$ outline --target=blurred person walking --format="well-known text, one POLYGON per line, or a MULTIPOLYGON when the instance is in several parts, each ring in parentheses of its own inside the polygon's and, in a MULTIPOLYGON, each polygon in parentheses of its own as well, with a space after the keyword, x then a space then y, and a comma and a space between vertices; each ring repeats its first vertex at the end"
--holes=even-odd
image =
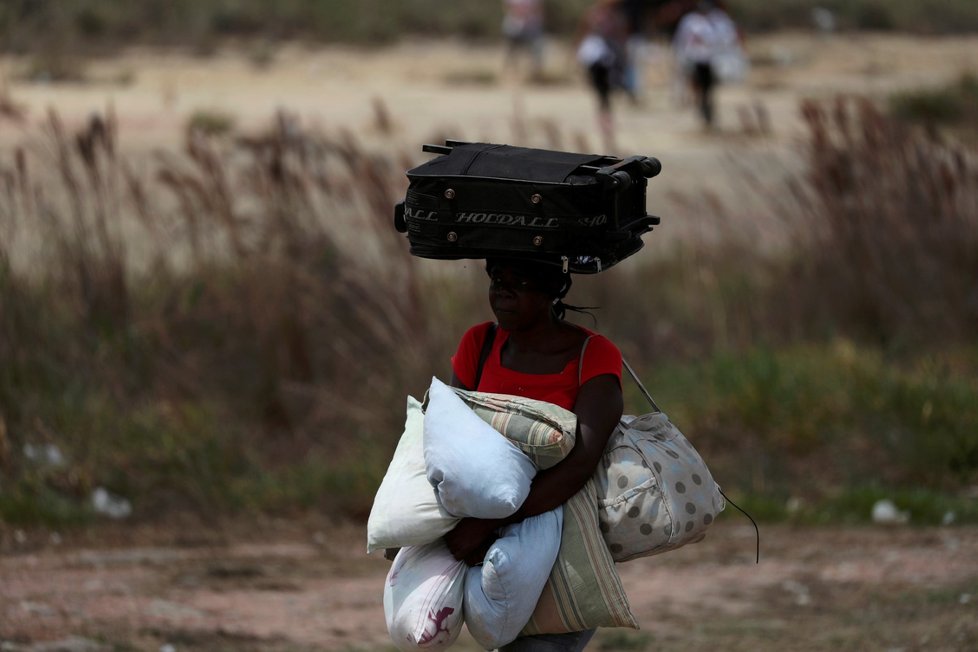
POLYGON ((537 80, 542 77, 544 66, 544 12, 542 0, 503 0, 503 10, 502 33, 506 40, 505 67, 511 70, 518 69, 520 57, 528 56, 530 63, 530 78, 537 80))
POLYGON ((625 72, 627 68, 627 51, 628 25, 619 0, 598 0, 586 13, 582 20, 577 55, 578 61, 586 71, 589 83, 596 96, 598 107, 598 126, 602 137, 604 149, 611 154, 616 150, 615 130, 611 104, 611 93, 616 89, 625 89, 625 72))
POLYGON ((702 120, 707 128, 713 128, 715 121, 714 90, 722 78, 732 78, 738 73, 733 69, 737 64, 733 57, 740 56, 740 33, 728 13, 714 0, 699 0, 694 10, 686 14, 679 22, 673 41, 673 47, 680 70, 692 88, 702 120))
POLYGON ((649 0, 621 0, 620 7, 627 25, 626 58, 624 72, 623 85, 631 99, 637 104, 642 100, 644 75, 643 63, 648 55, 649 45, 648 41, 649 13, 653 3, 649 0))

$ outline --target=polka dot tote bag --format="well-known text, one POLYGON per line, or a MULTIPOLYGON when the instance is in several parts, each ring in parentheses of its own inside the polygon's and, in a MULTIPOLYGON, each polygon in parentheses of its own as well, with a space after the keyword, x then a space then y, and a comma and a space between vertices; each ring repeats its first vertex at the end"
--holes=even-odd
POLYGON ((600 528, 614 560, 619 562, 660 553, 702 540, 708 528, 725 506, 725 501, 707 466, 693 446, 657 406, 628 364, 623 364, 654 408, 654 412, 637 417, 625 415, 612 435, 596 474, 600 528))

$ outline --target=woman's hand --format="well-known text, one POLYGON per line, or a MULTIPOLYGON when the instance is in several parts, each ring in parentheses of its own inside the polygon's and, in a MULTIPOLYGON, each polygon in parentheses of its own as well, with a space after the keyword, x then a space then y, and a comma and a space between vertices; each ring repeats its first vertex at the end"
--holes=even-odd
POLYGON ((465 561, 467 565, 472 566, 482 563, 489 548, 496 538, 497 522, 490 520, 471 518, 463 518, 452 530, 445 535, 445 540, 449 550, 457 560, 465 561))

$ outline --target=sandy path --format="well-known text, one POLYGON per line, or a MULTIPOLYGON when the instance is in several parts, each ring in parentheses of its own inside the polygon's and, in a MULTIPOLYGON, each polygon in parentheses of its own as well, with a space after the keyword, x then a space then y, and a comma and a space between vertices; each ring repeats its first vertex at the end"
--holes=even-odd
MULTIPOLYGON (((0 558, 0 641, 3 650, 42 649, 41 642, 80 640, 105 646, 97 649, 157 649, 169 643, 183 650, 304 650, 382 649, 390 645, 383 623, 382 588, 388 562, 363 554, 364 530, 346 525, 327 534, 284 526, 279 536, 234 534, 219 542, 176 543, 177 534, 135 533, 133 546, 12 543, 0 558)), ((966 650, 978 645, 978 528, 911 529, 762 527, 762 564, 753 564, 753 530, 731 520, 718 525, 704 543, 659 556, 629 562, 618 566, 641 630, 601 630, 594 646, 606 649, 782 649, 786 650, 897 649, 966 650)), ((458 648, 477 649, 465 633, 458 648)))
MULTIPOLYGON (((31 120, 40 121, 49 106, 78 119, 111 103, 123 120, 122 140, 130 147, 176 144, 186 117, 201 108, 231 112, 245 128, 264 122, 279 107, 326 127, 344 127, 372 139, 373 101, 382 98, 393 117, 402 141, 411 144, 448 126, 458 126, 468 138, 483 135, 510 140, 515 108, 520 107, 528 120, 552 120, 568 132, 593 130, 593 102, 567 49, 556 42, 551 46, 549 65, 554 84, 525 88, 514 100, 514 85, 505 81, 499 48, 446 42, 410 43, 372 51, 334 48, 306 49, 285 46, 267 67, 255 67, 241 51, 227 51, 205 59, 174 53, 134 51, 115 59, 90 64, 87 84, 40 84, 11 80, 10 95, 27 109, 31 120)), ((929 39, 888 35, 817 37, 801 33, 758 36, 748 44, 756 65, 747 83, 722 90, 720 122, 725 131, 738 131, 737 107, 756 100, 768 105, 777 134, 789 134, 795 125, 796 99, 801 95, 821 96, 844 92, 875 94, 941 82, 975 68, 978 57, 978 37, 929 39)), ((647 101, 641 108, 619 102, 622 144, 658 152, 687 147, 699 130, 694 113, 675 104, 670 88, 670 64, 660 43, 649 48, 644 73, 647 101)), ((9 59, 2 64, 12 78, 21 62, 9 59)))
MULTIPOLYGON (((42 84, 17 81, 15 73, 24 63, 12 58, 0 61, 9 83, 9 96, 24 109, 28 120, 20 126, 0 121, 0 151, 34 136, 48 109, 54 107, 70 124, 84 121, 90 113, 113 106, 120 122, 120 141, 129 152, 179 147, 187 120, 197 111, 219 111, 234 117, 236 128, 247 131, 266 125, 277 109, 287 109, 305 125, 333 132, 348 131, 369 147, 398 147, 419 161, 421 144, 447 137, 601 151, 604 146, 595 135, 594 102, 568 49, 557 42, 550 47, 548 69, 554 84, 523 87, 502 72, 502 53, 497 47, 442 41, 406 43, 378 50, 282 47, 268 66, 258 67, 248 59, 248 50, 226 51, 205 59, 182 54, 134 50, 116 59, 96 62, 88 68, 88 84, 42 84), (392 124, 391 130, 378 129, 376 104, 380 101, 392 124)), ((709 190, 729 201, 727 221, 763 229, 768 200, 745 189, 737 168, 748 168, 766 177, 782 176, 797 168, 798 102, 800 97, 831 97, 838 93, 859 93, 882 97, 893 90, 943 83, 977 67, 978 37, 923 38, 895 35, 840 35, 824 38, 808 34, 780 34, 752 37, 748 46, 755 64, 747 83, 719 90, 719 131, 704 134, 692 109, 677 102, 670 61, 663 44, 652 44, 644 61, 645 102, 635 107, 621 99, 616 106, 619 152, 656 155, 664 162, 664 174, 649 187, 650 212, 678 218, 661 227, 666 236, 691 228, 713 229, 717 225, 676 199, 676 193, 688 196, 709 190), (765 137, 748 134, 756 107, 764 107, 772 130, 765 137)))

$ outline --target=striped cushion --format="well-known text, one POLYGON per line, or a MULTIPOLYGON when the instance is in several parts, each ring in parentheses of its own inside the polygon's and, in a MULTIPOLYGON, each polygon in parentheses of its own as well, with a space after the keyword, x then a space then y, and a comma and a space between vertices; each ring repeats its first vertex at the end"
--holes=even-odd
POLYGON ((564 458, 573 448, 576 437, 576 415, 568 410, 547 402, 510 395, 479 392, 456 389, 456 393, 474 412, 509 439, 529 457, 539 469, 549 468, 564 458))
POLYGON ((572 632, 598 627, 638 627, 610 553, 599 530, 597 508, 596 488, 593 479, 565 503, 561 545, 556 562, 531 618, 520 635, 572 632))
MULTIPOLYGON (((570 632, 599 627, 625 627, 638 628, 610 553, 599 529, 596 488, 593 479, 565 503, 560 552, 532 616, 520 635, 570 632)), ((576 415, 565 409, 546 402, 506 395, 456 390, 461 399, 480 416, 517 445, 542 469, 552 466, 564 458, 573 448, 576 430, 576 415)))

